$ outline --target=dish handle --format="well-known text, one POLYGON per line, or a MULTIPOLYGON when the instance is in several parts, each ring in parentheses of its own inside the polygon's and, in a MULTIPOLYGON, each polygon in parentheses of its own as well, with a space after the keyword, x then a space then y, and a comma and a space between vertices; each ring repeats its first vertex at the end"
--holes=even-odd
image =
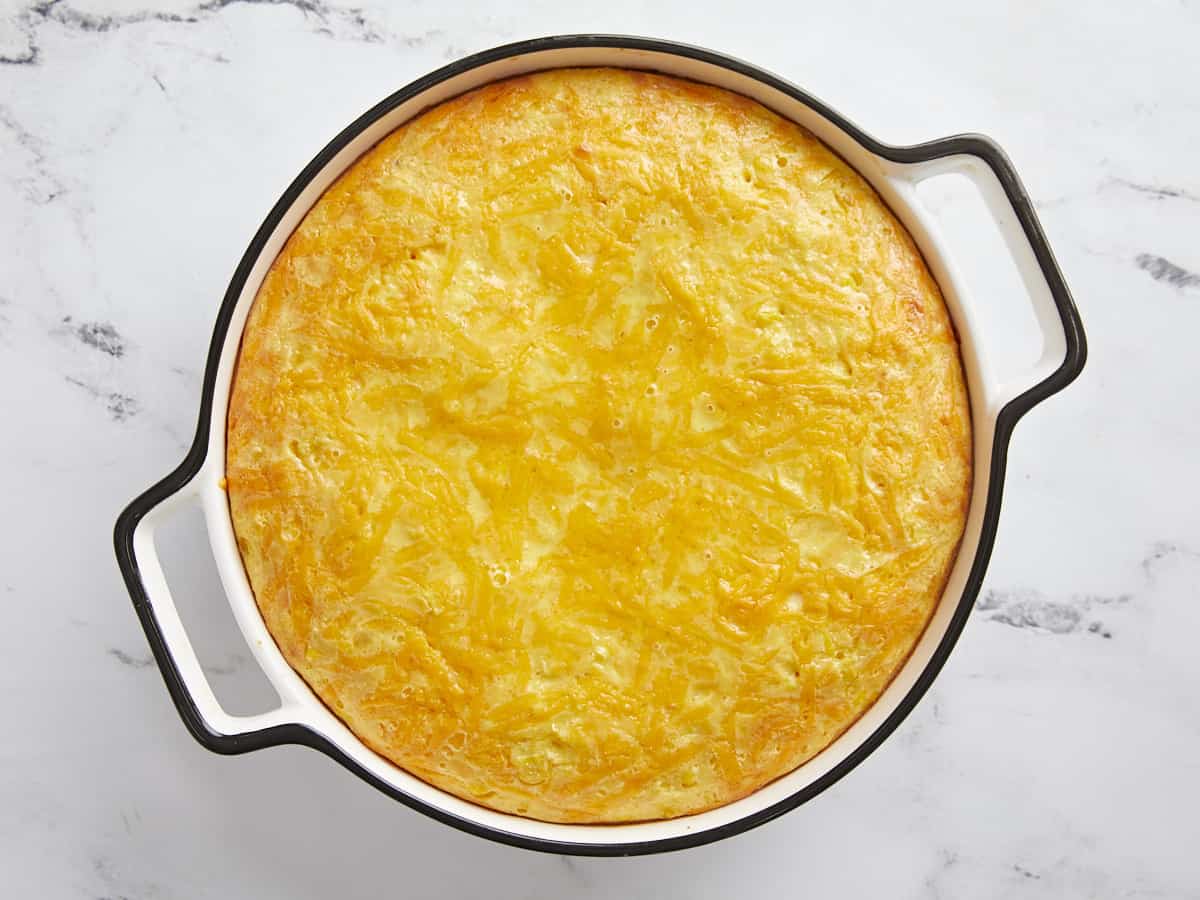
POLYGON ((156 528, 168 515, 188 504, 200 502, 202 477, 192 477, 180 487, 174 488, 189 464, 187 460, 175 471, 134 501, 120 515, 113 534, 118 561, 135 608, 162 676, 179 712, 192 735, 205 747, 221 754, 236 754, 285 743, 308 743, 308 730, 300 721, 300 705, 284 697, 278 685, 272 685, 282 699, 279 708, 256 715, 232 715, 222 708, 209 684, 177 610, 157 552, 154 537, 156 528))
POLYGON ((984 135, 964 134, 896 150, 895 161, 901 164, 898 172, 913 185, 935 176, 952 173, 964 175, 975 184, 1004 239, 1031 300, 1043 341, 1042 355, 1028 372, 1002 385, 997 393, 997 411, 1003 410, 1012 424, 1033 406, 1069 385, 1082 371, 1087 355, 1086 339, 1079 314, 1038 219, 1031 200, 1006 153, 993 141, 984 135))

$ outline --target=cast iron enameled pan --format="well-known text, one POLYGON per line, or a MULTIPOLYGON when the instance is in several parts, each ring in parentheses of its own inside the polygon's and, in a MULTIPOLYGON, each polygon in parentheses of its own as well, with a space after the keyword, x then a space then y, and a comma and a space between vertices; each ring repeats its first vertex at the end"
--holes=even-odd
POLYGON ((1034 406, 1067 386, 1083 370, 1086 342, 1080 318, 1024 188, 1006 155, 986 136, 959 135, 910 146, 883 144, 808 93, 750 64, 698 47, 638 37, 573 34, 532 40, 488 50, 443 67, 387 97, 338 134, 294 180, 260 226, 235 271, 217 315, 205 371, 196 436, 187 456, 175 470, 135 499, 120 515, 115 528, 116 556, 134 605, 169 691, 189 731, 204 747, 221 754, 237 754, 282 744, 302 744, 322 752, 393 798, 455 828, 511 845, 550 852, 601 856, 643 854, 696 846, 746 831, 804 803, 837 781, 872 753, 916 705, 944 664, 965 623, 981 585, 996 535, 1009 440, 1016 422, 1034 406), (972 410, 975 478, 966 532, 945 592, 912 656, 876 703, 835 742, 803 766, 745 798, 712 811, 665 821, 603 826, 546 823, 485 809, 433 788, 372 752, 323 706, 281 656, 259 615, 239 557, 223 488, 225 421, 228 393, 245 318, 263 276, 289 234, 328 185, 379 139, 425 108, 488 82, 544 68, 611 66, 655 71, 717 85, 749 96, 811 130, 865 176, 914 237, 944 295, 960 339, 972 410), (1042 358, 1018 380, 1002 382, 987 363, 986 342, 947 245, 914 191, 917 182, 948 172, 962 173, 974 181, 1000 229, 1028 291, 1043 336, 1042 358), (233 613, 257 661, 279 694, 279 708, 254 716, 232 716, 223 710, 212 693, 178 616, 153 545, 154 526, 185 502, 202 507, 214 555, 233 613))

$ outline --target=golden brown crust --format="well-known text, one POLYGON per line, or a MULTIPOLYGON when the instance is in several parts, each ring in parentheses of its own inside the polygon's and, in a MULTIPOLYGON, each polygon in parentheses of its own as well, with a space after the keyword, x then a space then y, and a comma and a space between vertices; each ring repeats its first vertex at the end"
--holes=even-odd
POLYGON ((615 822, 677 816, 729 802, 788 772, 826 746, 876 699, 914 645, 940 595, 964 527, 971 473, 970 417, 956 340, 942 299, 911 239, 864 181, 808 133, 743 97, 676 79, 616 70, 559 70, 490 85, 435 108, 387 137, 329 189, 293 234, 263 283, 245 331, 229 410, 227 476, 235 532, 259 606, 284 655, 336 714, 377 752, 438 787, 493 808, 560 822, 615 822))

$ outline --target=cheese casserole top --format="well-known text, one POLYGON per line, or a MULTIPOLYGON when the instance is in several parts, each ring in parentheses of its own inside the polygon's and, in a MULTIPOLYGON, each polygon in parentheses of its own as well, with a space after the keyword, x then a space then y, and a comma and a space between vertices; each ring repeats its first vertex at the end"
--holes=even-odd
POLYGON ((957 342, 939 292, 910 238, 865 181, 809 133, 741 96, 660 75, 598 69, 553 71, 488 85, 430 110, 388 136, 328 189, 286 243, 257 294, 243 338, 228 416, 227 486, 235 531, 257 604, 285 657, 336 715, 374 750, 427 782, 488 807, 555 822, 615 822, 678 816, 731 801, 786 773, 824 748, 876 699, 911 651, 940 596, 964 526, 971 475, 970 419, 957 342))

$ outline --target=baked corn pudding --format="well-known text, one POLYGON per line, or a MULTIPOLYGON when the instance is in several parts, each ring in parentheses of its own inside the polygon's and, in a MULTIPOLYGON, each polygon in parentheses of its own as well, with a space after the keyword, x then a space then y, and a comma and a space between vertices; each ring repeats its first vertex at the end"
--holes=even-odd
POLYGON ((327 190, 289 239, 262 283, 245 329, 228 414, 227 486, 235 533, 259 609, 285 657, 326 705, 375 751, 426 782, 490 808, 549 821, 607 823, 682 816, 736 800, 795 768, 825 748, 876 700, 913 648, 941 595, 964 527, 971 479, 971 421, 956 337, 940 294, 912 240, 865 181, 809 133, 745 98, 704 85, 620 69, 551 71, 489 85, 429 110, 386 137, 327 190))

